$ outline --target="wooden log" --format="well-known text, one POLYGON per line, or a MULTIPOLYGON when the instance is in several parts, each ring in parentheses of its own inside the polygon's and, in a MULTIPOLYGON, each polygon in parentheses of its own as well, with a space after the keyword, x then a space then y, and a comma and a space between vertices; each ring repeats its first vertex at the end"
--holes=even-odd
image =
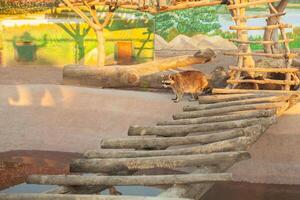
POLYGON ((277 24, 275 25, 259 26, 230 26, 229 29, 232 30, 262 30, 271 29, 286 28, 292 28, 293 26, 289 24, 277 24))
POLYGON ((224 55, 235 56, 259 56, 272 58, 277 59, 286 59, 284 58, 292 59, 297 57, 299 55, 295 53, 283 54, 285 53, 279 53, 275 54, 271 53, 267 53, 251 52, 247 53, 233 52, 224 52, 224 55))
POLYGON ((222 141, 210 143, 205 145, 200 145, 193 147, 188 147, 175 149, 165 150, 145 151, 137 150, 139 151, 121 150, 107 150, 103 149, 90 151, 86 152, 84 156, 89 159, 96 158, 131 158, 144 157, 163 156, 182 155, 205 154, 220 152, 233 151, 245 150, 246 145, 251 141, 251 137, 241 136, 243 137, 238 137, 222 141))
POLYGON ((253 110, 255 111, 250 111, 245 113, 231 114, 222 115, 216 116, 212 116, 195 118, 187 119, 182 119, 166 121, 159 122, 156 124, 160 126, 171 125, 183 125, 200 124, 212 122, 220 122, 236 120, 241 120, 243 119, 254 118, 269 117, 276 114, 276 111, 274 110, 253 110))
POLYGON ((152 149, 156 150, 161 149, 165 149, 171 146, 185 145, 192 144, 205 144, 209 143, 228 139, 241 136, 243 135, 243 129, 240 129, 224 131, 222 132, 207 134, 194 136, 180 137, 166 137, 168 138, 160 137, 131 137, 115 139, 103 139, 101 143, 101 148, 128 149, 152 149))
POLYGON ((250 40, 245 41, 237 39, 228 39, 232 42, 234 42, 246 44, 273 44, 278 43, 291 42, 295 40, 293 39, 280 40, 276 41, 271 40, 269 41, 259 41, 261 40, 253 41, 248 41, 250 40))
POLYGON ((222 108, 218 108, 206 110, 192 111, 188 112, 184 112, 172 115, 174 120, 180 119, 199 118, 199 117, 212 116, 228 113, 240 111, 244 111, 251 110, 249 111, 257 110, 276 109, 280 108, 280 107, 284 106, 284 102, 277 102, 273 103, 261 103, 244 105, 230 106, 222 108))
MULTIPOLYGON (((268 117, 266 118, 256 118, 240 120, 221 122, 214 123, 210 123, 195 125, 189 125, 167 126, 154 126, 150 127, 146 126, 131 126, 128 131, 128 135, 154 135, 167 137, 178 136, 185 136, 190 133, 199 132, 217 131, 236 128, 241 128, 257 124, 261 122, 270 121, 275 121, 274 117, 268 117)), ((203 111, 193 111, 191 112, 185 112, 183 116, 183 114, 179 115, 179 117, 191 118, 196 115, 203 111)))
MULTIPOLYGON (((264 93, 261 91, 254 90, 256 91, 255 93, 251 93, 235 94, 219 94, 204 96, 199 96, 198 99, 200 104, 207 104, 223 102, 234 101, 249 99, 258 98, 264 97, 275 96, 274 94, 264 93)), ((214 88, 213 91, 218 91, 218 90, 214 88)))
POLYGON ((201 53, 197 54, 193 56, 184 56, 168 58, 135 65, 121 66, 110 66, 99 68, 95 67, 73 66, 65 66, 63 72, 64 84, 75 84, 95 86, 102 87, 131 87, 136 86, 140 84, 140 78, 149 75, 159 72, 180 67, 188 66, 194 64, 198 64, 205 63, 211 61, 215 57, 215 53, 211 49, 207 49, 201 53))
POLYGON ((268 72, 283 73, 292 73, 299 72, 299 69, 297 68, 239 68, 235 66, 229 66, 229 69, 232 70, 238 71, 255 72, 266 72, 270 73, 268 72))
POLYGON ((251 83, 264 84, 268 84, 285 85, 296 85, 296 82, 295 81, 287 80, 278 80, 266 79, 262 80, 250 79, 244 79, 242 80, 227 80, 227 83, 233 84, 236 83, 251 83))
POLYGON ((261 4, 270 3, 280 1, 278 0, 257 0, 255 1, 251 1, 249 2, 236 4, 230 5, 227 6, 228 9, 234 9, 247 7, 251 6, 255 6, 261 4))
POLYGON ((188 105, 183 107, 183 110, 186 111, 190 111, 205 110, 209 109, 222 108, 230 106, 246 105, 250 104, 261 103, 270 103, 287 101, 290 97, 285 95, 283 96, 278 96, 264 97, 251 99, 247 99, 235 101, 223 102, 211 104, 192 105, 188 105))
POLYGON ((247 16, 233 16, 232 19, 235 20, 240 20, 251 19, 264 18, 268 18, 282 16, 286 14, 285 12, 280 12, 282 13, 268 14, 253 15, 247 16))
POLYGON ((129 158, 107 159, 76 159, 71 161, 70 168, 70 172, 102 173, 106 173, 128 171, 133 171, 143 169, 163 168, 172 169, 182 167, 195 167, 203 165, 210 165, 217 164, 221 162, 229 162, 233 160, 238 160, 248 158, 251 156, 248 152, 226 152, 224 153, 200 154, 191 155, 175 156, 144 157, 136 158, 129 158))
POLYGON ((120 196, 100 195, 84 195, 64 194, 52 194, 24 193, 13 193, 15 194, 9 193, 0 193, 0 200, 189 200, 186 198, 177 198, 157 197, 153 197, 133 196, 123 196, 125 195, 120 196))
POLYGON ((146 175, 138 176, 102 176, 92 175, 88 176, 76 175, 32 175, 28 177, 26 182, 30 184, 58 185, 87 186, 93 185, 95 186, 99 185, 114 186, 121 186, 142 185, 149 186, 162 185, 185 184, 191 184, 205 182, 213 182, 232 181, 232 173, 216 173, 214 174, 188 174, 166 175, 152 175, 144 176, 146 175))
POLYGON ((276 90, 259 90, 241 89, 226 89, 216 88, 212 90, 213 95, 214 94, 237 94, 235 95, 243 94, 247 94, 251 93, 256 94, 271 94, 275 95, 282 94, 296 94, 300 95, 300 91, 294 91, 276 90))

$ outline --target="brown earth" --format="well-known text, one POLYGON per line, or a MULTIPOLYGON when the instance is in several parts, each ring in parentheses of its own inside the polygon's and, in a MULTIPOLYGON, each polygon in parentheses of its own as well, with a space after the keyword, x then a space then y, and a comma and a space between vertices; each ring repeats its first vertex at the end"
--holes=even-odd
POLYGON ((67 174, 69 171, 69 163, 71 159, 80 157, 80 154, 76 153, 55 152, 55 151, 50 152, 48 151, 10 151, 6 152, 0 152, 0 190, 4 189, 11 186, 18 184, 23 183, 28 175, 35 174, 67 174))

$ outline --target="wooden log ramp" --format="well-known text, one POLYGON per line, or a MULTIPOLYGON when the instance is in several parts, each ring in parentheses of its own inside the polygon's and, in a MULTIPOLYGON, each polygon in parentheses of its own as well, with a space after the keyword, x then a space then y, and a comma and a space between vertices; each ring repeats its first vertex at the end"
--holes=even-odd
POLYGON ((298 95, 293 93, 265 93, 248 91, 247 93, 229 93, 227 89, 225 93, 220 92, 216 95, 199 97, 199 105, 188 105, 183 108, 184 112, 174 115, 174 120, 159 122, 154 126, 130 126, 127 134, 131 137, 107 139, 101 140, 101 149, 90 150, 83 153, 83 158, 71 160, 69 172, 77 174, 63 175, 30 175, 26 183, 35 184, 59 185, 61 187, 43 194, 0 194, 0 200, 48 200, 52 199, 75 200, 79 199, 112 200, 153 200, 169 200, 200 199, 214 183, 224 181, 232 181, 232 175, 226 172, 231 166, 240 161, 245 160, 251 157, 247 150, 279 117, 278 110, 284 111, 294 105, 298 99, 298 95), (114 196, 120 194, 114 186, 122 185, 131 186, 138 185, 165 188, 161 194, 156 197, 134 196, 114 196), (169 170, 167 175, 163 171, 156 174, 145 172, 157 168, 169 170), (111 195, 94 195, 108 188, 111 195), (77 173, 89 173, 89 175, 81 175, 77 173), (173 171, 177 169, 177 174, 173 171))

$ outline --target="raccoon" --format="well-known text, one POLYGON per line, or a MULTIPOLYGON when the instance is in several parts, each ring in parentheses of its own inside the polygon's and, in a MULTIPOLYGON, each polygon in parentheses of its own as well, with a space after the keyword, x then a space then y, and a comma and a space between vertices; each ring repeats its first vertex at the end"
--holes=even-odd
POLYGON ((185 72, 181 72, 167 76, 167 79, 162 81, 162 84, 164 88, 171 88, 176 96, 172 100, 176 103, 180 101, 185 93, 190 93, 191 95, 191 101, 196 100, 198 97, 199 93, 209 89, 209 84, 205 74, 199 71, 183 71, 185 72))

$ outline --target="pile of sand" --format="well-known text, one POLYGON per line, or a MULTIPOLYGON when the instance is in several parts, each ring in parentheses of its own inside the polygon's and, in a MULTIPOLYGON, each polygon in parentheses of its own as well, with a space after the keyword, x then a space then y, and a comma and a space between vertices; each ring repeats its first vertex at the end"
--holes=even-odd
POLYGON ((185 50, 183 51, 190 50, 202 50, 208 48, 222 50, 230 50, 238 48, 231 42, 230 41, 219 36, 212 36, 212 37, 201 34, 199 34, 192 37, 190 37, 183 35, 179 35, 176 37, 170 42, 166 42, 163 38, 159 36, 155 36, 155 49, 158 50, 185 50))

